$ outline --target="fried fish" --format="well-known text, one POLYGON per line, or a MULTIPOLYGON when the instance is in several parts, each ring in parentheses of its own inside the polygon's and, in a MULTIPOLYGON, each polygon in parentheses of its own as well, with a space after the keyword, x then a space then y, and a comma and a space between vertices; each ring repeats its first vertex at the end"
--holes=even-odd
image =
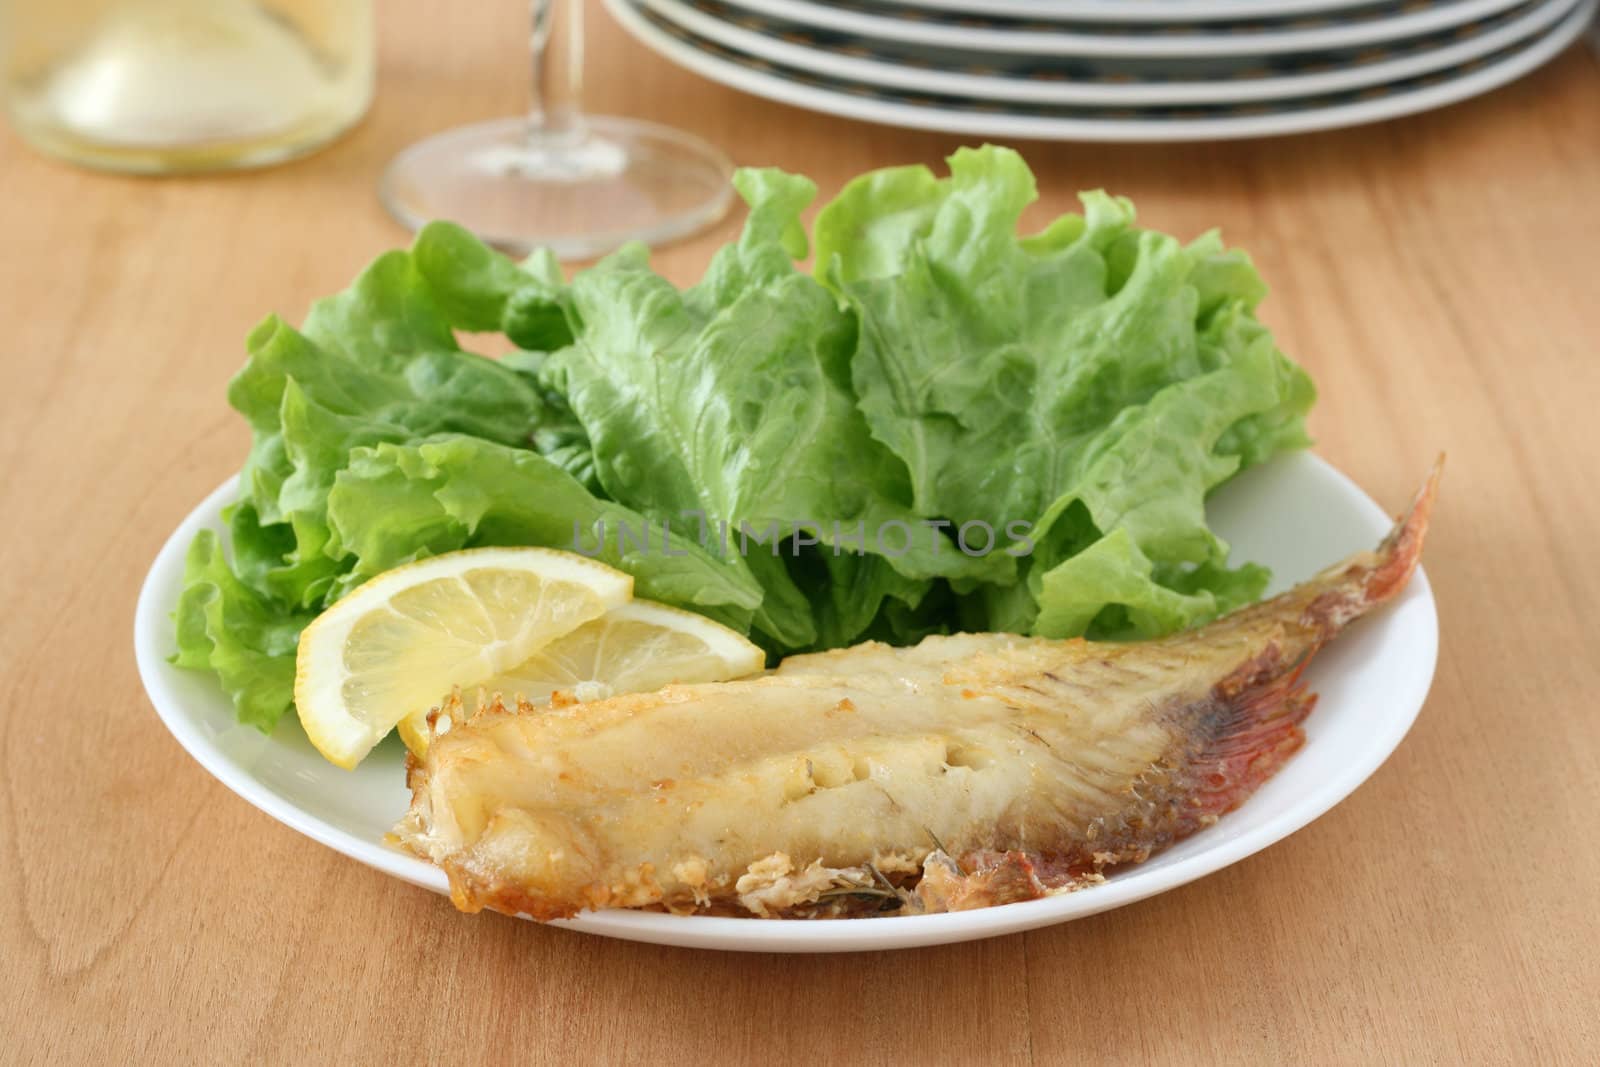
POLYGON ((1406 515, 1376 551, 1362 552, 1291 590, 1195 630, 1152 641, 1118 644, 979 633, 932 637, 909 649, 876 644, 792 658, 765 676, 550 707, 494 703, 467 717, 457 699, 434 714, 427 758, 409 765, 412 806, 391 839, 447 871, 454 901, 463 910, 493 909, 549 921, 587 909, 644 907, 769 917, 804 917, 949 911, 1027 899, 1088 884, 1211 823, 1243 801, 1299 748, 1314 699, 1299 679, 1307 659, 1347 624, 1403 589, 1418 560, 1438 476, 1437 467, 1406 515))

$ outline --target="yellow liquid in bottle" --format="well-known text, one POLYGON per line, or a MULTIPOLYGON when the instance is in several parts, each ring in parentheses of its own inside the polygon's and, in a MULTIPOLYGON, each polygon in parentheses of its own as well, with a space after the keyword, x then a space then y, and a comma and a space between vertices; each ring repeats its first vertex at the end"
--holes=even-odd
POLYGON ((0 37, 7 108, 18 131, 41 149, 86 165, 118 170, 155 173, 261 165, 300 154, 327 142, 359 119, 370 102, 373 80, 372 0, 0 0, 0 37))

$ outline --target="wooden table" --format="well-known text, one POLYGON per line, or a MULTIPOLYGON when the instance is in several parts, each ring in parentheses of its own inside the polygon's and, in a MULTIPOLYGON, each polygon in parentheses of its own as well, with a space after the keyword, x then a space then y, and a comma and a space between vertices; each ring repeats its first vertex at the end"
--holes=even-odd
MULTIPOLYGON (((1253 254, 1274 288, 1264 314, 1323 391, 1311 421, 1319 451, 1387 503, 1399 504, 1440 448, 1451 456, 1427 562, 1442 613, 1442 653, 1432 697, 1409 739, 1369 783, 1324 819, 1268 851, 1201 882, 1113 913, 1007 939, 913 952, 811 958, 698 953, 591 938, 491 915, 462 917, 445 900, 367 869, 271 821, 213 781, 161 728, 136 678, 129 629, 134 596, 149 560, 179 518, 243 459, 247 428, 222 400, 249 328, 270 309, 298 318, 312 298, 339 289, 373 254, 406 239, 373 197, 378 168, 408 141, 461 121, 521 106, 521 5, 385 4, 380 92, 369 120, 314 159, 255 174, 155 181, 81 173, 0 138, 0 469, 3 737, 0 743, 0 948, 6 973, 3 1058, 176 1063, 200 1060, 711 1063, 761 1058, 814 1062, 1593 1062, 1600 1053, 1600 843, 1594 794, 1600 789, 1600 477, 1600 66, 1580 48, 1518 85, 1443 112, 1358 130, 1267 142, 1175 147, 1029 146, 1050 214, 1069 207, 1075 189, 1102 185, 1135 198, 1147 223, 1188 236, 1215 225, 1253 254)), ((678 72, 596 16, 590 46, 591 108, 655 118, 704 133, 744 161, 816 175, 825 193, 865 167, 944 157, 960 140, 840 121, 762 102, 678 72)), ((666 273, 687 284, 738 223, 658 255, 666 273)))

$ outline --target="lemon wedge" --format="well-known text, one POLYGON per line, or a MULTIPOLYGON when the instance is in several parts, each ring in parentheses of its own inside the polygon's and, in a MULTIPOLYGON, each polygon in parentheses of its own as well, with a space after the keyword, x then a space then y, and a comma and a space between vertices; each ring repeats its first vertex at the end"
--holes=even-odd
POLYGON ((452 552, 405 565, 377 576, 333 604, 303 631, 298 647, 295 701, 306 735, 328 760, 346 769, 354 767, 397 723, 414 713, 423 713, 454 685, 468 689, 518 666, 546 645, 631 600, 632 576, 578 554, 539 548, 488 548, 452 552))
MULTIPOLYGON (((525 661, 471 689, 463 687, 463 700, 473 708, 478 690, 489 696, 499 692, 509 702, 515 695, 541 705, 559 691, 578 701, 598 700, 619 693, 650 692, 669 684, 724 681, 762 670, 766 654, 744 636, 701 615, 637 598, 551 642, 525 661)), ((402 719, 398 728, 409 749, 420 757, 426 752, 430 734, 425 711, 402 719)))

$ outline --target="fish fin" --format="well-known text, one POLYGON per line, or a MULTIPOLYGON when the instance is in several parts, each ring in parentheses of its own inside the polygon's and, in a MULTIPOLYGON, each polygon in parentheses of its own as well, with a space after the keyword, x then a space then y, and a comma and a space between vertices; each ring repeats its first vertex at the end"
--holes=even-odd
POLYGON ((1294 623, 1286 623, 1260 653, 1215 686, 1198 732, 1200 743, 1188 766, 1195 783, 1191 803, 1201 825, 1236 807, 1279 768, 1305 742, 1301 725, 1316 701, 1300 677, 1313 654, 1348 623, 1398 594, 1406 585, 1418 564, 1445 458, 1441 454, 1410 505, 1375 551, 1361 554, 1286 596, 1309 596, 1294 623))
POLYGON ((1285 671, 1277 644, 1216 687, 1199 746, 1188 765, 1195 784, 1189 800, 1201 825, 1237 807, 1304 744, 1302 724, 1317 700, 1301 678, 1305 661, 1285 671))

